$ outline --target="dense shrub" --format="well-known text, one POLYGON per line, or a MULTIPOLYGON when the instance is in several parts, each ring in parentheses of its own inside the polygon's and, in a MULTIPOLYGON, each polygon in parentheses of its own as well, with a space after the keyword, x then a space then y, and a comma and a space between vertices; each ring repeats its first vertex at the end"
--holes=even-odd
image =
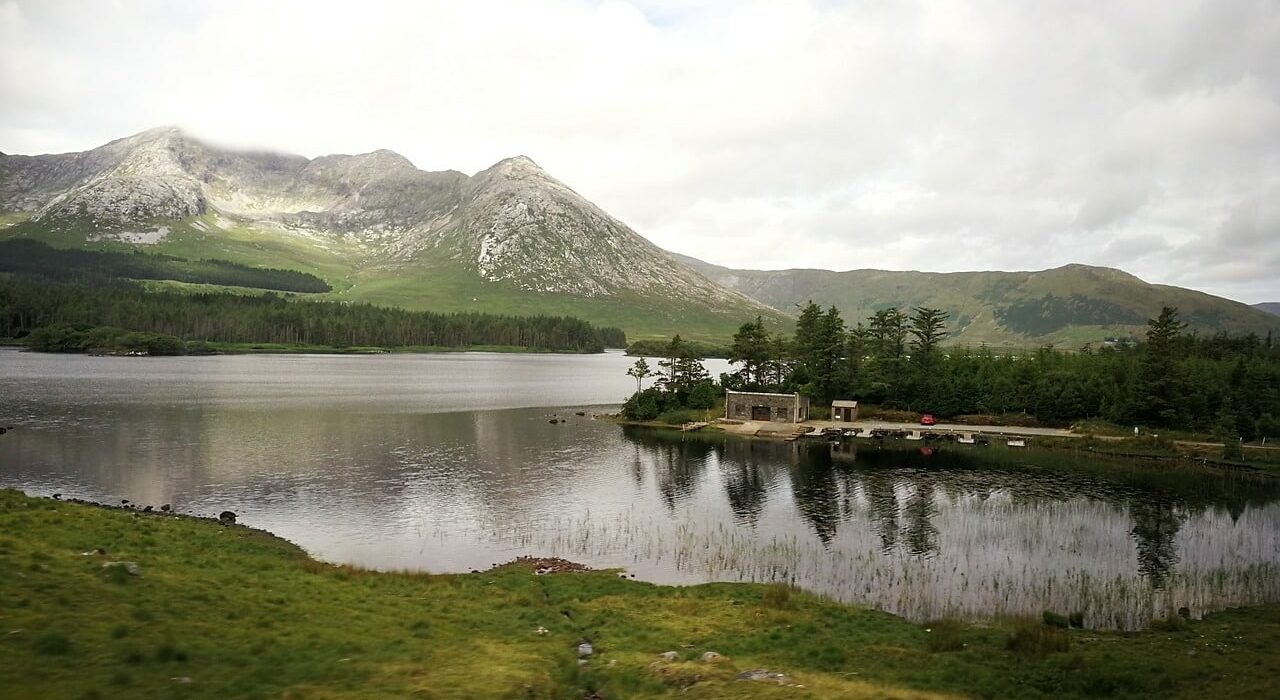
POLYGON ((941 619, 924 624, 928 637, 926 643, 928 650, 932 652, 941 652, 960 651, 965 645, 963 640, 966 627, 962 622, 951 619, 941 619))
POLYGON ((96 327, 83 324, 60 324, 37 329, 30 334, 28 341, 30 349, 43 352, 66 353, 93 352, 121 354, 143 354, 155 356, 180 355, 187 353, 187 344, 180 339, 166 334, 130 331, 114 327, 96 327))
POLYGON ((1069 638, 1063 630, 1057 627, 1052 627, 1028 621, 1019 624, 1006 638, 1006 649, 1028 656, 1044 656, 1052 653, 1065 652, 1069 647, 1069 638))

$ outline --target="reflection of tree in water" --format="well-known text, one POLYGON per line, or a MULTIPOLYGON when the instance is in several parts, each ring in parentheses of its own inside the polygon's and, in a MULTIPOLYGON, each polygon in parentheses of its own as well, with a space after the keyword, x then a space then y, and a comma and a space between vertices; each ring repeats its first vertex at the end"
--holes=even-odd
POLYGON ((889 472, 869 472, 863 480, 863 485, 868 501, 872 526, 881 539, 882 550, 887 551, 896 547, 899 539, 899 509, 896 491, 896 475, 889 472))
POLYGON ((657 479, 662 500, 673 510, 698 484, 711 451, 718 452, 726 499, 737 521, 754 527, 765 508, 772 485, 788 471, 796 510, 824 544, 831 544, 842 522, 858 511, 851 494, 865 495, 868 521, 885 551, 898 549, 917 556, 935 555, 940 549, 939 504, 974 497, 982 499, 997 493, 1020 507, 1083 498, 1129 508, 1133 523, 1130 535, 1136 543, 1139 570, 1156 588, 1164 585, 1179 560, 1175 540, 1184 520, 1205 507, 1225 507, 1235 516, 1248 505, 1275 502, 1280 492, 1272 483, 1213 477, 1194 470, 1114 469, 1130 463, 1052 453, 936 448, 933 454, 871 442, 829 444, 813 440, 790 443, 733 440, 718 436, 705 436, 700 440, 686 435, 628 433, 658 463, 657 479))
POLYGON ((712 444, 696 441, 678 443, 669 443, 655 448, 657 488, 662 499, 669 509, 674 511, 681 501, 688 497, 696 485, 713 449, 712 444))
POLYGON ((1139 573, 1147 577, 1156 589, 1162 588, 1178 559, 1176 536, 1182 524, 1183 516, 1176 511, 1171 503, 1158 499, 1135 499, 1130 505, 1133 524, 1131 535, 1136 540, 1139 573))
POLYGON ((756 449, 763 445, 754 441, 732 441, 725 444, 721 462, 721 473, 725 486, 728 502, 736 520, 741 523, 754 527, 757 522, 767 497, 767 484, 772 473, 780 464, 771 450, 756 449))
POLYGON ((800 513, 810 524, 821 541, 828 545, 838 529, 842 516, 840 486, 828 453, 816 450, 807 450, 792 468, 793 495, 800 513))
POLYGON ((633 452, 630 467, 630 471, 634 484, 639 487, 644 483, 645 470, 640 444, 636 443, 633 446, 633 452))
POLYGON ((903 507, 904 523, 904 542, 909 553, 916 555, 928 555, 938 552, 938 530, 931 520, 938 512, 933 496, 934 490, 928 474, 918 474, 913 476, 911 493, 903 507))

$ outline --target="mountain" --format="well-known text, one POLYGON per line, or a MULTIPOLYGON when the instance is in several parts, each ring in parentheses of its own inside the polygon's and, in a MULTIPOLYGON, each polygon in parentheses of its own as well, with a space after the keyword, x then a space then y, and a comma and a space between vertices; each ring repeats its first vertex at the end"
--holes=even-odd
POLYGON ((0 238, 31 237, 64 248, 140 249, 196 259, 216 258, 247 265, 298 270, 322 277, 334 289, 325 297, 427 310, 569 315, 622 328, 635 338, 683 335, 723 343, 743 321, 761 314, 776 328, 789 328, 797 305, 810 300, 839 307, 850 322, 887 307, 933 306, 949 311, 953 342, 1018 346, 1051 343, 1070 348, 1109 337, 1139 335, 1163 304, 1176 306, 1197 331, 1264 332, 1280 330, 1280 318, 1256 308, 1190 290, 1149 284, 1120 270, 1074 265, 1036 272, 945 273, 801 270, 761 271, 728 269, 663 251, 522 156, 508 158, 472 176, 456 171, 423 171, 393 151, 315 157, 222 148, 170 127, 129 136, 85 152, 34 156, 0 154, 0 238))
POLYGON ((508 158, 472 176, 455 171, 425 172, 392 151, 308 158, 280 153, 227 149, 203 142, 175 128, 152 129, 81 153, 31 156, 0 155, 0 237, 29 236, 61 247, 134 247, 196 258, 218 258, 249 265, 296 269, 321 276, 334 287, 337 298, 440 311, 566 314, 621 327, 635 337, 686 334, 723 340, 745 320, 762 313, 778 327, 790 324, 788 316, 716 284, 657 247, 522 156, 508 158))
POLYGON ((1275 315, 1280 316, 1280 302, 1265 302, 1251 305, 1256 309, 1275 315))
POLYGON ((824 306, 836 306, 850 325, 884 308, 925 306, 943 309, 950 313, 950 342, 1007 346, 1053 344, 1063 347, 1077 347, 1111 337, 1141 336, 1146 330, 1146 320, 1155 317, 1164 305, 1178 307, 1181 317, 1199 332, 1280 333, 1280 319, 1241 303, 1187 289, 1151 284, 1120 270, 1074 264, 1044 271, 927 273, 874 270, 833 271, 806 269, 767 271, 729 269, 684 256, 676 257, 721 285, 743 293, 780 310, 792 311, 810 299, 824 306))

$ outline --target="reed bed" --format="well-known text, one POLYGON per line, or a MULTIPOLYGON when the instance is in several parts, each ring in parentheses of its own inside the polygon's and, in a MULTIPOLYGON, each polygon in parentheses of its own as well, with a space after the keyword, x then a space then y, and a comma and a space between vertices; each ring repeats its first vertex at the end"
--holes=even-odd
POLYGON ((590 512, 515 522, 481 522, 469 536, 491 543, 609 566, 623 565, 663 582, 740 581, 788 583, 845 602, 875 607, 918 621, 947 618, 978 619, 996 616, 1039 616, 1045 609, 1064 614, 1082 612, 1086 627, 1132 630, 1183 611, 1197 618, 1212 610, 1280 600, 1280 504, 1248 509, 1235 515, 1211 507, 1194 511, 1169 507, 1154 514, 1088 498, 1030 501, 999 492, 960 495, 910 484, 895 484, 890 497, 855 483, 840 499, 840 522, 826 542, 806 528, 741 525, 716 513, 692 507, 667 514, 628 510, 606 513, 590 512))

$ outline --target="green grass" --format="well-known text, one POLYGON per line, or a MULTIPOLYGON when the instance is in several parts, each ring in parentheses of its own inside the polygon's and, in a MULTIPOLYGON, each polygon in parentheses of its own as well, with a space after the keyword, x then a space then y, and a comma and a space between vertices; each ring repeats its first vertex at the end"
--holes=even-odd
POLYGON ((572 315, 594 324, 621 327, 629 339, 668 339, 677 332, 688 339, 723 345, 749 317, 746 311, 741 317, 711 311, 694 304, 674 304, 667 299, 626 296, 584 298, 558 294, 534 294, 506 284, 489 282, 458 266, 426 264, 412 268, 373 268, 355 273, 344 298, 417 310, 452 311, 474 311, 515 315, 572 315))
POLYGON ((0 213, 0 228, 4 228, 24 222, 30 218, 31 214, 26 212, 20 212, 16 213, 0 213))
POLYGON ((1127 634, 1045 628, 1034 620, 972 625, 949 620, 936 642, 931 628, 881 613, 834 604, 794 590, 745 583, 665 588, 623 579, 611 572, 538 576, 514 565, 465 576, 377 573, 315 562, 295 546, 259 531, 184 518, 152 516, 33 498, 5 490, 0 499, 0 698, 584 698, 594 692, 605 698, 757 698, 1118 697, 1255 698, 1280 693, 1280 605, 1230 611, 1174 628, 1127 634), (734 680, 739 671, 761 668, 784 673, 803 688, 734 680), (575 647, 585 637, 596 647, 590 662, 579 668, 575 647), (102 565, 111 560, 138 562, 140 576, 102 565), (711 665, 698 660, 705 650, 727 657, 711 665), (657 662, 659 653, 677 651, 677 662, 657 662), (107 555, 82 555, 100 546, 107 555))

